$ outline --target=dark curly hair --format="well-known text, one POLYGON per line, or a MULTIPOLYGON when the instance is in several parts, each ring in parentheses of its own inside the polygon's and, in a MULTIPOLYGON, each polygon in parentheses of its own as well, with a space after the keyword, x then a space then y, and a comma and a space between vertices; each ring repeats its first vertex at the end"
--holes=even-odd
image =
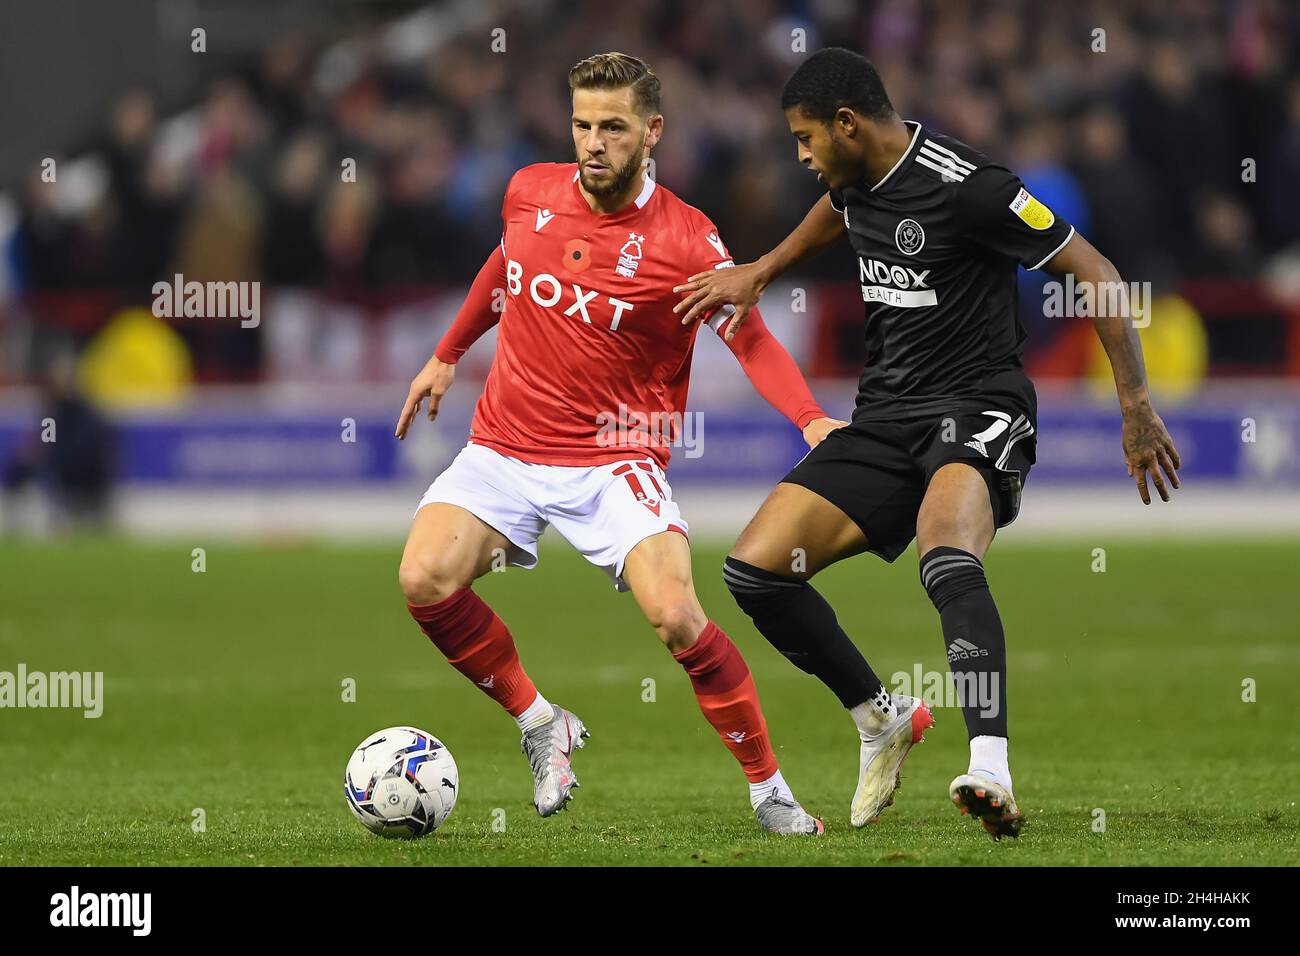
POLYGON ((782 110, 798 105, 807 116, 828 123, 840 107, 848 107, 864 117, 883 118, 894 112, 877 70, 866 58, 848 49, 833 47, 819 50, 800 65, 784 86, 781 102, 782 110))

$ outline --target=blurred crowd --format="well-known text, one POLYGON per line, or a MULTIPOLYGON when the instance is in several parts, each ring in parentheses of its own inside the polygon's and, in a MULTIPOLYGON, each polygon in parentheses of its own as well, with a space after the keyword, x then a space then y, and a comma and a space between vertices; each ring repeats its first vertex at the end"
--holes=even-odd
POLYGON ((233 64, 183 116, 162 117, 149 91, 128 92, 107 114, 98 147, 103 188, 73 210, 35 170, 17 189, 19 216, 5 251, 17 291, 113 288, 144 300, 152 283, 181 271, 188 280, 260 279, 275 287, 310 287, 345 298, 392 286, 467 282, 497 239, 502 188, 514 170, 532 161, 572 159, 566 76, 569 65, 592 52, 618 48, 647 58, 664 83, 665 137, 655 154, 658 180, 714 218, 738 259, 750 259, 778 242, 819 194, 814 178, 800 168, 778 104, 781 84, 807 50, 843 44, 874 60, 900 113, 964 140, 1021 173, 1033 192, 1075 223, 1132 279, 1168 282, 1186 278, 1251 276, 1296 236, 1300 212, 1300 8, 1284 0, 1156 0, 1118 3, 1029 0, 739 0, 706 3, 650 0, 610 5, 553 1, 500 6, 505 51, 494 53, 488 29, 443 36, 426 56, 394 62, 375 34, 321 50, 293 37, 272 39, 255 61, 233 64), (347 160, 356 161, 355 183, 346 179, 347 160))

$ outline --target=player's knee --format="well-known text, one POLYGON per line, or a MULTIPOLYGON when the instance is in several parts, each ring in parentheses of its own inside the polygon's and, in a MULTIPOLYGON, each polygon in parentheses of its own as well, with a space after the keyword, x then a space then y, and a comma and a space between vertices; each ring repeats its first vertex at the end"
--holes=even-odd
POLYGON ((399 568, 399 583, 409 604, 426 605, 439 603, 472 583, 473 575, 441 556, 418 556, 404 557, 399 568))
POLYGON ((960 516, 952 514, 939 514, 932 516, 923 516, 918 520, 916 538, 918 553, 923 555, 937 547, 959 548, 977 554, 983 549, 979 549, 977 530, 973 522, 963 521, 960 516))
POLYGON ((685 595, 660 600, 647 609, 648 620, 669 651, 677 652, 691 646, 707 624, 707 619, 697 601, 685 595))
POLYGON ((770 550, 758 535, 753 533, 747 528, 732 548, 726 560, 736 560, 752 566, 764 567, 767 562, 767 555, 770 550))
POLYGON ((939 546, 928 550, 922 556, 919 567, 921 583, 937 610, 941 612, 954 599, 970 592, 989 588, 982 563, 976 555, 957 547, 939 546))
POLYGON ((774 573, 766 568, 745 560, 742 556, 744 552, 739 548, 725 559, 723 567, 724 581, 739 607, 752 617, 757 613, 776 606, 775 602, 794 596, 806 585, 800 580, 774 573))
POLYGON ((918 553, 923 555, 937 547, 957 548, 971 553, 981 558, 992 540, 995 530, 991 503, 982 485, 972 495, 959 501, 950 500, 933 506, 928 502, 923 505, 917 519, 916 534, 918 553))
POLYGON ((759 575, 776 580, 806 580, 811 577, 810 563, 819 559, 809 556, 807 549, 800 547, 789 547, 789 543, 778 543, 778 539, 753 533, 747 529, 731 550, 724 563, 739 562, 738 567, 756 569, 759 575))

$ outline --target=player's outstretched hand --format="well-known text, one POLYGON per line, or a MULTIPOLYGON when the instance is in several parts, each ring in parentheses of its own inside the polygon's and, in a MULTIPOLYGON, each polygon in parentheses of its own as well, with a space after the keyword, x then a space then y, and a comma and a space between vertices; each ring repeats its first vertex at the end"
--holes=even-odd
POLYGON ((1135 479, 1139 493, 1144 505, 1149 505, 1151 501, 1148 485, 1148 476, 1155 485, 1162 501, 1170 501, 1165 475, 1173 489, 1181 487, 1177 471, 1181 464, 1180 457, 1162 420, 1149 403, 1144 402, 1125 410, 1123 417, 1123 442, 1128 474, 1135 479))
POLYGON ((822 417, 809 422, 802 430, 803 436, 810 448, 814 448, 819 444, 833 431, 849 424, 848 422, 827 417, 822 417))
POLYGON ((731 341, 741 326, 748 311, 756 305, 765 287, 762 269, 756 262, 732 267, 711 270, 691 275, 685 283, 674 287, 673 291, 689 293, 673 308, 675 313, 685 313, 681 324, 688 325, 699 319, 707 317, 724 305, 730 304, 736 309, 725 330, 724 340, 731 341))
POLYGON ((424 398, 429 397, 428 417, 431 422, 436 419, 441 400, 452 384, 455 372, 455 366, 441 361, 434 355, 412 381, 408 395, 395 429, 395 437, 402 441, 424 398))

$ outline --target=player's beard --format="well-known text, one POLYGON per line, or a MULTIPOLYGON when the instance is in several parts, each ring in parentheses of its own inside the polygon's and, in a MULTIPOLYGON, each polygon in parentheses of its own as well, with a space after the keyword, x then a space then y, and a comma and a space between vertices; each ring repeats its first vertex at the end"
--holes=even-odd
POLYGON ((603 198, 619 195, 626 190, 643 165, 642 150, 638 147, 623 166, 613 169, 614 176, 605 184, 591 181, 580 161, 582 187, 591 195, 603 198))

